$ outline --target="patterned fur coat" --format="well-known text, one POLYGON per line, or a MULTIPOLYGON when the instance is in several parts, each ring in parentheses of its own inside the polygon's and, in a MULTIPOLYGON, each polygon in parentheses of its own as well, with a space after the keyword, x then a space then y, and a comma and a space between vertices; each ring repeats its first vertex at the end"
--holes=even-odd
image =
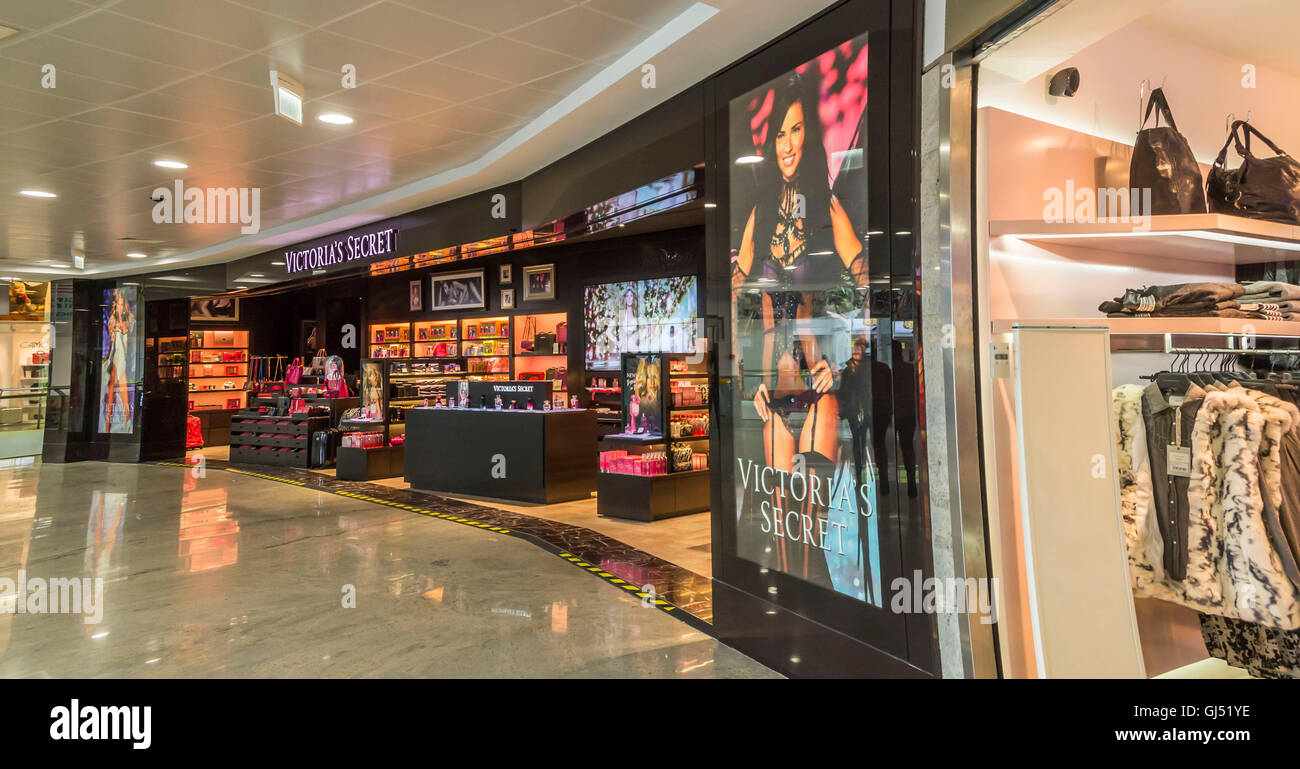
POLYGON ((1276 506, 1280 504, 1280 443, 1285 432, 1300 428, 1300 414, 1295 407, 1269 395, 1237 386, 1209 392, 1198 411, 1191 439, 1192 469, 1189 485, 1188 557, 1186 580, 1170 580, 1161 567, 1163 544, 1152 513, 1152 489, 1144 426, 1141 417, 1142 387, 1124 384, 1113 392, 1122 510, 1135 595, 1168 600, 1207 613, 1285 629, 1300 629, 1300 595, 1287 577, 1270 540, 1265 520, 1264 495, 1276 506))

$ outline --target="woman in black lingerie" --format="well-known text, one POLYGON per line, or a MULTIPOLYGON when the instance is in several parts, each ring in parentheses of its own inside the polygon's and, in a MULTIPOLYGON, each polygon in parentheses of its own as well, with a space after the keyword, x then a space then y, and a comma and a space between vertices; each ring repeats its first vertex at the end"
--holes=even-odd
MULTIPOLYGON (((847 287, 867 288, 866 254, 847 214, 830 189, 828 167, 815 95, 796 73, 778 87, 761 156, 756 203, 747 220, 733 270, 733 302, 738 302, 742 292, 757 290, 761 295, 762 339, 752 347, 762 351, 758 367, 746 359, 746 398, 755 379, 760 380, 751 392, 754 405, 764 423, 763 442, 766 464, 778 470, 797 471, 795 457, 802 454, 805 471, 821 476, 823 490, 829 488, 839 456, 837 373, 818 337, 828 335, 825 309, 829 296, 847 287)), ((830 584, 824 556, 798 532, 776 538, 776 563, 784 572, 830 584)), ((827 510, 806 494, 792 495, 788 482, 771 498, 772 509, 788 510, 787 501, 815 520, 825 520, 827 510), (802 504, 791 496, 804 496, 802 504)))

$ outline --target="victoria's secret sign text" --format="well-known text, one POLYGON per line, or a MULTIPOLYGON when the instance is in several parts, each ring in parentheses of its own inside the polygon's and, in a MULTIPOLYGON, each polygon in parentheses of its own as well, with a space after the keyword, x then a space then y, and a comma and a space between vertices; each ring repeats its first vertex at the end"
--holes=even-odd
POLYGON ((287 273, 291 274, 303 271, 320 269, 357 260, 394 254, 396 247, 396 238, 398 231, 395 227, 366 234, 352 235, 300 250, 288 250, 283 254, 287 273))

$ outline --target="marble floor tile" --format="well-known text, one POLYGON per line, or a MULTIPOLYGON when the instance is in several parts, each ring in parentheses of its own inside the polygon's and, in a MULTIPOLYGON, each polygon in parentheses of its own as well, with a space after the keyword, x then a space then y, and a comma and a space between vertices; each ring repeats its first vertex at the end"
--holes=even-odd
MULTIPOLYGON (((663 610, 657 609, 526 539, 437 518, 357 498, 302 481, 272 480, 210 466, 202 478, 186 467, 82 462, 0 470, 0 609, 14 608, 3 593, 4 580, 27 580, 26 607, 39 579, 96 579, 103 596, 68 613, 0 613, 0 677, 774 677, 775 673, 663 610)), ((450 501, 442 505, 468 521, 473 504, 450 501)), ((365 486, 364 495, 379 500, 374 484, 365 486)))
POLYGON ((684 566, 705 554, 687 549, 709 540, 708 515, 689 516, 646 524, 608 520, 581 522, 586 525, 574 525, 575 516, 560 512, 563 506, 530 507, 495 501, 447 497, 412 489, 394 479, 369 483, 339 481, 330 470, 312 470, 261 465, 230 465, 219 448, 193 452, 187 461, 194 462, 201 453, 205 467, 255 473, 335 493, 362 493, 389 502, 410 505, 463 516, 479 522, 505 527, 537 544, 579 556, 636 585, 651 587, 658 596, 705 624, 712 624, 712 583, 709 573, 701 573, 684 566), (655 535, 658 526, 681 535, 681 542, 669 549, 663 541, 673 535, 655 535), (672 561, 653 551, 673 553, 672 561), (650 544, 644 547, 637 543, 648 538, 650 544), (696 558, 677 558, 685 553, 696 558))

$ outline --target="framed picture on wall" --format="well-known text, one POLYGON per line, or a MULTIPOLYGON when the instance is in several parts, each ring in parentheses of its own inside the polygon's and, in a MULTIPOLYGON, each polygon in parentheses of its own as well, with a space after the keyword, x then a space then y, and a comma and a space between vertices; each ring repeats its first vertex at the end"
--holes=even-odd
POLYGON ((470 309, 481 309, 485 307, 485 270, 477 270, 431 276, 432 296, 431 310, 470 309))
POLYGON ((413 312, 423 310, 422 301, 422 280, 414 280, 409 282, 410 304, 409 310, 413 312))
POLYGON ((513 309, 515 305, 514 293, 514 289, 502 289, 500 293, 500 307, 504 310, 513 309))
POLYGON ((524 277, 524 288, 523 301, 544 300, 555 300, 555 269, 553 264, 547 264, 525 267, 523 271, 524 277))
POLYGON ((502 264, 499 268, 499 283, 504 285, 512 283, 512 265, 508 264, 502 264))
POLYGON ((232 297, 198 297, 190 299, 190 320, 204 322, 237 322, 239 318, 239 299, 232 297))

